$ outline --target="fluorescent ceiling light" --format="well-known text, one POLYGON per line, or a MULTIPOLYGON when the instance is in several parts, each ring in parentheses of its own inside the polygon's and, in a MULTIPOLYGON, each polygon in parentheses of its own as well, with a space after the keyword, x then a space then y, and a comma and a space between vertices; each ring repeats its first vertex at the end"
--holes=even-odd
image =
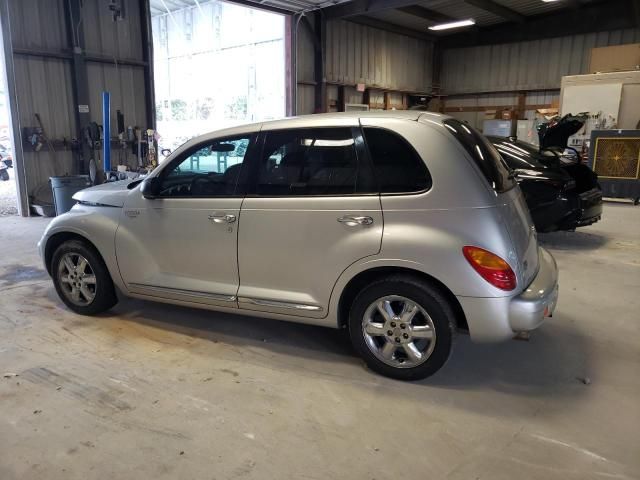
POLYGON ((545 3, 547 3, 556 2, 560 0, 541 0, 545 3))
POLYGON ((430 31, 431 30, 437 30, 435 31, 457 28, 467 26, 475 25, 475 21, 472 19, 466 19, 468 20, 463 20, 446 23, 436 25, 428 27, 430 31))

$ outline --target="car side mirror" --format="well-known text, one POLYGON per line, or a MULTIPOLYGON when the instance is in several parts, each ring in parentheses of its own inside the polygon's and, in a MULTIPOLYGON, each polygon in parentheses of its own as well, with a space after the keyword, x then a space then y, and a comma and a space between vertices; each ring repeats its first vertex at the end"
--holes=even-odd
POLYGON ((151 177, 144 180, 141 185, 141 192, 143 196, 147 199, 154 199, 159 195, 161 187, 161 182, 160 178, 156 177, 151 177))

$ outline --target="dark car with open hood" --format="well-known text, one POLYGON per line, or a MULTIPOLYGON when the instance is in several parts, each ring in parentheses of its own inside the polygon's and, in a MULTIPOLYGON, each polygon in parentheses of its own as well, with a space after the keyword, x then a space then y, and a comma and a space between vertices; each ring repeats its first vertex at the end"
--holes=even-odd
POLYGON ((581 163, 579 155, 569 157, 563 156, 559 150, 548 148, 541 151, 537 146, 511 138, 491 137, 489 139, 500 153, 507 164, 513 171, 524 195, 536 228, 539 232, 548 232, 560 230, 572 230, 578 227, 590 225, 600 220, 603 208, 601 190, 598 184, 598 177, 588 166, 581 163))

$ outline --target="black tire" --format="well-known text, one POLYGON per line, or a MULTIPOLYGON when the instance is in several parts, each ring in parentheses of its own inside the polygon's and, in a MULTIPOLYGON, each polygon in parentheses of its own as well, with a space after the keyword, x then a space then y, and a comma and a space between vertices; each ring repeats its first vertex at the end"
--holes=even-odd
POLYGON ((70 240, 61 244, 55 251, 52 258, 51 271, 55 288, 60 298, 65 304, 69 308, 76 313, 83 315, 95 315, 103 312, 113 307, 118 302, 117 297, 113 283, 107 268, 103 260, 95 248, 86 242, 79 240, 70 240), (87 260, 90 268, 90 272, 95 276, 95 297, 86 305, 79 305, 74 303, 65 292, 63 284, 58 273, 60 264, 64 261, 63 259, 67 254, 76 255, 80 255, 87 260))
POLYGON ((0 180, 4 181, 8 181, 10 178, 9 174, 7 170, 8 169, 3 169, 1 170, 0 171, 0 180))
POLYGON ((410 276, 402 275, 395 275, 375 282, 362 289, 355 299, 351 307, 349 317, 349 332, 353 346, 363 359, 370 369, 385 376, 400 380, 410 381, 423 379, 432 375, 440 369, 447 361, 451 352, 455 327, 455 315, 445 296, 441 294, 439 290, 428 283, 410 276), (401 296, 415 303, 425 311, 431 319, 435 333, 435 346, 424 362, 414 367, 403 367, 393 366, 385 363, 374 354, 367 343, 363 329, 363 319, 367 311, 373 303, 382 298, 390 296, 401 296))

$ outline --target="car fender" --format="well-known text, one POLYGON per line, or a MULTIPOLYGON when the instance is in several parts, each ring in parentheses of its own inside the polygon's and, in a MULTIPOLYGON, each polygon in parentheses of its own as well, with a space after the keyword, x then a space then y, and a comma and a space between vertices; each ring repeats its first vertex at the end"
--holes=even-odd
POLYGON ((401 268, 416 271, 430 276, 442 283, 442 281, 431 274, 428 270, 426 265, 415 261, 380 257, 375 256, 373 257, 367 257, 351 265, 346 269, 342 273, 336 282, 332 291, 329 305, 327 319, 331 324, 331 326, 339 326, 339 303, 345 288, 356 276, 364 272, 378 268, 401 268))
POLYGON ((55 235, 62 233, 72 233, 83 237, 93 244, 103 259, 114 283, 120 290, 126 292, 117 264, 115 246, 115 236, 122 212, 122 208, 99 206, 92 206, 77 204, 68 212, 53 219, 46 229, 40 244, 40 253, 44 263, 47 245, 50 239, 55 235))

